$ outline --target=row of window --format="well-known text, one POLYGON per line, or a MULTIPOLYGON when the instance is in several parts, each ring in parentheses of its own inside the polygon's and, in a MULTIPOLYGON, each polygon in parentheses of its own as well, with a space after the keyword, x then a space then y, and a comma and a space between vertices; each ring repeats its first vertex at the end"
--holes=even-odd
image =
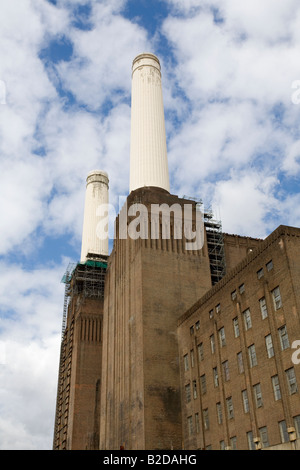
MULTIPOLYGON (((194 418, 190 415, 187 419, 188 432, 189 436, 200 433, 200 424, 199 413, 195 413, 194 418)), ((259 428, 259 433, 260 443, 262 448, 269 447, 269 441, 267 425, 263 427, 259 428)), ((286 421, 282 419, 278 424, 282 443, 289 442, 289 436, 286 421)), ((251 430, 246 433, 248 445, 249 450, 255 450, 256 446, 255 445, 253 433, 251 430)), ((300 415, 296 415, 293 419, 297 438, 300 438, 300 415)), ((238 449, 237 440, 237 436, 231 436, 229 444, 231 449, 234 450, 238 449)), ((204 427, 208 420, 208 415, 207 410, 203 410, 203 417, 204 427)), ((226 446, 225 441, 221 439, 220 444, 220 449, 225 450, 226 446)), ((206 446, 206 450, 212 449, 211 445, 206 446)))
MULTIPOLYGON (((294 367, 285 370, 288 388, 290 395, 297 393, 298 389, 294 367)), ((190 402, 192 398, 196 399, 198 397, 197 380, 193 380, 192 383, 185 384, 185 397, 186 403, 190 402)), ((253 393, 257 409, 263 405, 263 399, 261 389, 261 384, 259 383, 253 386, 253 393)), ((281 399, 281 393, 278 375, 271 376, 271 378, 275 401, 281 399)), ((249 403, 247 390, 243 390, 242 393, 243 408, 245 413, 249 412, 249 403)), ((200 390, 202 396, 207 392, 206 381, 206 375, 204 374, 200 376, 200 390)), ((224 380, 229 380, 229 374, 228 361, 226 361, 221 365, 223 366, 224 380)), ((219 379, 217 367, 213 368, 213 378, 215 387, 219 387, 219 379)), ((234 417, 233 416, 228 416, 229 419, 234 417)))
MULTIPOLYGON (((277 329, 278 332, 279 340, 282 351, 290 347, 290 344, 286 324, 277 329)), ((184 370, 188 371, 190 367, 190 362, 192 369, 195 366, 194 349, 190 349, 190 361, 188 352, 183 356, 184 366, 184 370)), ((274 351, 272 335, 268 333, 265 337, 266 350, 268 358, 274 357, 274 351)), ((248 354, 250 367, 257 365, 257 359, 255 347, 255 344, 248 346, 248 354)), ((226 345, 225 329, 223 327, 218 330, 220 346, 222 347, 226 345)), ((237 358, 239 373, 243 373, 244 371, 242 352, 238 352, 237 358)), ((204 360, 203 342, 197 345, 198 359, 200 362, 204 360)), ((235 337, 239 337, 239 331, 238 318, 233 318, 233 325, 235 337)), ((211 353, 214 354, 216 350, 215 345, 215 336, 213 333, 210 337, 210 341, 211 353)), ((247 324, 249 325, 250 320, 247 316, 247 324)), ((229 361, 224 361, 223 364, 227 363, 229 361)), ((226 381, 226 376, 224 376, 224 377, 226 381)))
MULTIPOLYGON (((282 307, 282 303, 279 285, 271 291, 273 302, 275 312, 282 307)), ((259 305, 262 318, 263 319, 267 318, 268 316, 266 301, 265 297, 262 297, 259 301, 259 305)), ((247 330, 252 327, 252 323, 250 311, 248 307, 243 313, 245 328, 247 330)), ((190 334, 192 335, 200 329, 200 321, 198 321, 190 327, 190 334)), ((218 314, 221 310, 220 304, 218 304, 215 309, 218 314)), ((209 317, 212 318, 215 310, 209 310, 209 317)), ((233 295, 236 290, 231 294, 233 295)), ((237 317, 235 320, 237 321, 237 317)))

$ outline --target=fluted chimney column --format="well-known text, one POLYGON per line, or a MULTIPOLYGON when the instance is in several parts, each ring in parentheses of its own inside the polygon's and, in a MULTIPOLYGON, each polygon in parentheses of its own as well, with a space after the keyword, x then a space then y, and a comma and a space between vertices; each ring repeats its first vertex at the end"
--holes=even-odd
POLYGON ((150 53, 144 53, 139 55, 133 60, 132 71, 132 91, 131 114, 131 137, 130 160, 130 191, 146 186, 152 186, 162 188, 170 192, 167 154, 166 137, 160 66, 158 58, 154 55, 150 53))
POLYGON ((101 255, 108 256, 108 237, 104 230, 105 218, 108 219, 104 209, 108 207, 108 190, 109 180, 106 172, 99 170, 93 170, 88 174, 86 182, 86 190, 83 228, 82 237, 81 262, 84 262, 88 259, 94 258, 101 255))

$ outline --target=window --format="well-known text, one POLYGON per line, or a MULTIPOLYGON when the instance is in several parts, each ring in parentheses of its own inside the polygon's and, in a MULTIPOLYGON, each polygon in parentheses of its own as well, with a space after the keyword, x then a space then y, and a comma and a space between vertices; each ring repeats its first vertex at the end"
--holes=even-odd
POLYGON ((254 432, 250 431, 248 433, 247 431, 247 436, 248 446, 249 450, 254 450, 256 449, 255 444, 253 438, 253 433, 254 432))
POLYGON ((211 349, 212 354, 215 353, 215 342, 214 335, 213 333, 210 337, 210 341, 211 349))
POLYGON ((259 383, 255 385, 254 384, 253 388, 255 400, 256 406, 258 408, 262 407, 263 405, 262 395, 260 383, 259 383))
POLYGON ((223 327, 219 329, 219 334, 220 346, 223 347, 226 345, 225 331, 224 327, 223 327))
POLYGON ((222 411, 222 407, 220 402, 216 403, 217 412, 217 416, 218 424, 222 424, 223 420, 222 411))
POLYGON ((237 298, 237 292, 235 289, 231 294, 231 299, 234 300, 237 298))
POLYGON ((190 329, 190 335, 193 335, 194 333, 194 326, 191 326, 190 329))
POLYGON ((205 394, 207 390, 206 387, 206 375, 204 374, 200 376, 201 392, 203 394, 205 394))
POLYGON ((216 305, 215 310, 216 308, 216 313, 220 314, 219 313, 221 312, 221 308, 220 303, 216 305))
POLYGON ((196 433, 199 433, 200 431, 199 413, 197 413, 199 412, 195 413, 195 425, 196 433))
POLYGON ((220 450, 225 450, 225 442, 226 441, 222 440, 220 442, 220 450))
POLYGON ((300 415, 298 415, 294 417, 294 425, 296 433, 297 438, 300 438, 300 415))
POLYGON ((268 317, 268 315, 266 303, 265 297, 264 297, 259 300, 260 308, 262 319, 264 319, 268 317))
POLYGON ((244 412, 247 413, 249 412, 249 406, 248 393, 246 389, 242 391, 242 397, 244 412))
POLYGON ((222 363, 224 379, 226 381, 230 380, 229 379, 229 365, 228 360, 227 360, 222 363))
POLYGON ((274 309, 277 310, 282 307, 282 303, 281 298, 279 286, 277 286, 273 291, 272 289, 272 294, 274 306, 274 309))
POLYGON ((209 421, 208 408, 207 408, 203 410, 203 417, 204 429, 207 430, 209 429, 209 421))
POLYGON ((245 287, 244 283, 239 286, 239 290, 240 294, 243 294, 245 291, 245 287))
POLYGON ((295 373, 294 367, 292 367, 284 372, 286 372, 286 375, 288 384, 289 392, 291 395, 295 393, 297 393, 297 385, 295 373))
POLYGON ((290 347, 287 331, 286 327, 285 325, 278 329, 280 342, 281 346, 281 349, 284 350, 290 347))
POLYGON ((191 401, 191 388, 190 384, 187 384, 185 387, 185 391, 186 401, 187 403, 191 401))
POLYGON ((191 366, 193 369, 194 365, 194 351, 193 348, 190 352, 191 360, 191 366))
POLYGON ((263 268, 262 268, 258 270, 257 273, 257 278, 260 279, 264 276, 264 272, 263 268))
POLYGON ((197 381, 195 380, 194 379, 192 383, 193 391, 193 398, 196 399, 197 397, 197 381))
POLYGON ((195 325, 196 326, 196 330, 197 332, 200 328, 200 321, 197 321, 195 325))
POLYGON ((219 386, 219 382, 218 373, 217 367, 214 367, 213 370, 213 374, 214 386, 217 387, 219 386))
POLYGON ((276 376, 271 377, 275 401, 280 400, 281 398, 281 394, 279 380, 278 375, 274 375, 276 376))
POLYGON ((268 436, 267 427, 265 426, 260 428, 259 429, 260 438, 261 442, 262 448, 268 447, 269 445, 268 436))
POLYGON ((265 341, 267 352, 268 358, 270 358, 274 356, 274 351, 272 339, 271 334, 270 334, 265 337, 265 341))
POLYGON ((280 430, 281 441, 282 443, 287 442, 289 442, 289 435, 287 431, 287 427, 286 422, 285 420, 278 422, 279 426, 279 430, 280 430))
POLYGON ((204 357, 203 348, 203 343, 201 343, 197 346, 198 352, 198 357, 199 361, 203 361, 204 357))
POLYGON ((252 345, 248 347, 249 359, 250 367, 253 367, 257 365, 257 360, 255 346, 253 343, 252 345))
POLYGON ((232 397, 228 397, 226 400, 227 409, 228 419, 233 419, 234 417, 234 411, 233 406, 232 397))
POLYGON ((188 354, 187 354, 185 355, 184 356, 184 370, 187 371, 189 370, 189 361, 188 354))
POLYGON ((245 330, 249 330, 252 326, 251 315, 250 313, 250 309, 248 308, 243 312, 243 316, 244 320, 245 330))
POLYGON ((237 448, 237 440, 236 436, 234 436, 230 438, 230 445, 232 450, 236 450, 237 448))
POLYGON ((212 308, 209 312, 209 318, 212 319, 214 315, 214 312, 212 308))
POLYGON ((238 352, 240 353, 237 353, 237 360, 239 373, 243 373, 244 372, 244 368, 242 352, 238 352))
POLYGON ((192 416, 190 416, 187 418, 188 432, 189 436, 193 435, 193 421, 192 416))
POLYGON ((233 320, 233 324, 234 334, 235 338, 239 337, 240 334, 239 329, 238 317, 235 317, 233 320))
POLYGON ((271 259, 266 265, 266 267, 268 272, 272 270, 273 268, 273 263, 271 259))

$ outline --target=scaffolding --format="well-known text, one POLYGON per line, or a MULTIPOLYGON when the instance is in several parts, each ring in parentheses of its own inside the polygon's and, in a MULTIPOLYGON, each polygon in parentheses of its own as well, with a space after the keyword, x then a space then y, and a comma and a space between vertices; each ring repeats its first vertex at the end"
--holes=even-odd
POLYGON ((84 297, 95 298, 104 298, 104 289, 105 277, 107 266, 107 257, 99 259, 90 259, 85 262, 71 263, 68 266, 62 278, 61 282, 65 284, 61 344, 58 379, 57 397, 54 434, 53 445, 53 449, 67 449, 67 434, 69 414, 70 387, 73 345, 74 337, 74 315, 69 308, 70 301, 74 295, 80 295, 84 297))
POLYGON ((223 278, 226 273, 226 267, 224 245, 224 240, 221 221, 215 220, 213 213, 211 209, 204 212, 204 225, 206 229, 207 244, 208 250, 208 254, 210 262, 210 266, 212 285, 214 285, 223 278))

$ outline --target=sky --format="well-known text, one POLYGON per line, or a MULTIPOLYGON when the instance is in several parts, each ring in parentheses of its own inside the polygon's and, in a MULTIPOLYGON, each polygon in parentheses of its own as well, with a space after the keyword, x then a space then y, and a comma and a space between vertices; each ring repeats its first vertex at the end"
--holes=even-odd
POLYGON ((107 171, 110 181, 110 202, 118 207, 119 196, 128 195, 129 179, 131 66, 135 56, 142 52, 153 52, 161 61, 171 193, 202 199, 204 207, 213 209, 217 218, 221 219, 224 232, 264 238, 280 224, 300 227, 300 60, 300 5, 298 0, 119 0, 0 0, 0 329, 0 450, 47 450, 52 448, 64 290, 61 279, 69 263, 78 261, 80 256, 86 176, 93 168, 107 171))

